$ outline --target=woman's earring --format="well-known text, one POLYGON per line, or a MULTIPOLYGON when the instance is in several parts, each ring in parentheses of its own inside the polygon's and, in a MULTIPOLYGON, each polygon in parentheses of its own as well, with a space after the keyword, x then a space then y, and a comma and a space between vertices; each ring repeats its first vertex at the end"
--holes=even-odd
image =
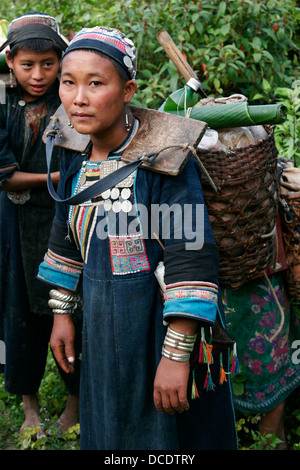
POLYGON ((126 110, 125 119, 125 123, 126 131, 129 132, 131 128, 131 126, 129 122, 129 115, 126 110))

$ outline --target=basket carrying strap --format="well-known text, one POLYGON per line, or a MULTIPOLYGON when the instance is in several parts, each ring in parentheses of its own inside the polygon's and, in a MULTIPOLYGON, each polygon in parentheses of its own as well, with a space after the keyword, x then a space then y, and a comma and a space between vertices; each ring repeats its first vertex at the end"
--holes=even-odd
POLYGON ((77 205, 85 202, 113 187, 132 173, 147 159, 148 162, 153 157, 155 158, 157 154, 152 153, 143 157, 141 156, 136 160, 123 166, 117 170, 98 181, 91 186, 82 191, 76 195, 62 200, 55 191, 50 174, 50 168, 55 137, 58 129, 55 125, 47 132, 46 149, 47 173, 47 182, 48 190, 51 196, 55 201, 65 203, 72 205, 77 205))

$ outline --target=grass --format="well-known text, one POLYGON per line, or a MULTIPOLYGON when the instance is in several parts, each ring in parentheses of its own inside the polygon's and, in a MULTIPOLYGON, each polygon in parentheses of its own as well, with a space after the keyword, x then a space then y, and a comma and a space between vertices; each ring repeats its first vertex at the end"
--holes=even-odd
POLYGON ((39 396, 41 411, 41 416, 43 423, 39 429, 27 428, 20 439, 19 431, 24 419, 22 400, 20 396, 12 395, 5 391, 3 374, 0 375, 0 450, 79 450, 79 425, 72 428, 62 436, 61 432, 57 425, 58 420, 60 415, 64 409, 66 402, 68 393, 66 388, 59 375, 55 362, 51 353, 48 353, 46 370, 39 391, 39 396))
MULTIPOLYGON (((267 441, 260 436, 259 431, 260 415, 248 415, 240 412, 236 412, 236 419, 239 442, 240 450, 246 450, 250 449, 259 450, 272 450, 276 444, 276 440, 275 436, 271 435, 268 443, 267 441)), ((300 398, 299 389, 295 389, 286 400, 285 407, 285 429, 287 441, 289 446, 289 450, 300 450, 300 398)))
MULTIPOLYGON (((46 370, 39 392, 43 426, 39 429, 28 429, 20 439, 19 431, 24 418, 21 397, 9 394, 5 391, 3 374, 0 374, 0 450, 79 450, 79 425, 71 428, 63 437, 57 425, 58 419, 65 406, 67 395, 67 391, 59 375, 52 355, 49 352, 46 370)), ((240 413, 236 413, 237 426, 240 450, 254 449, 259 450, 272 450, 276 444, 275 436, 269 436, 268 442, 262 439, 258 431, 260 415, 247 415, 240 413)), ((299 390, 295 389, 286 401, 285 416, 285 423, 287 439, 291 450, 300 450, 300 398, 299 390)))

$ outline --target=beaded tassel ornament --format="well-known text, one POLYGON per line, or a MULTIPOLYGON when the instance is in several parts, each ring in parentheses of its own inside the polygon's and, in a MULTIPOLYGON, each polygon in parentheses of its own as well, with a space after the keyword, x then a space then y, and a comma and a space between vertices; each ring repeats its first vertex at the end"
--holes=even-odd
POLYGON ((237 350, 236 343, 234 343, 233 348, 233 354, 231 370, 231 374, 238 374, 240 372, 239 368, 239 364, 237 354, 237 350))
MULTIPOLYGON (((213 355, 213 350, 212 339, 211 335, 208 342, 206 341, 204 328, 201 328, 201 334, 199 350, 199 355, 198 362, 203 364, 207 364, 207 373, 204 382, 203 390, 210 391, 215 391, 215 385, 212 378, 210 367, 214 362, 213 355)), ((232 358, 232 362, 230 372, 226 372, 224 368, 223 361, 223 357, 221 352, 220 354, 220 365, 219 384, 221 385, 228 381, 226 375, 238 374, 240 372, 237 354, 237 347, 235 342, 233 348, 232 358)), ((195 375, 195 369, 192 372, 192 385, 191 398, 194 399, 200 397, 199 392, 196 384, 195 375)))
POLYGON ((220 374, 219 383, 222 384, 225 382, 223 381, 227 382, 226 374, 223 366, 223 362, 222 353, 220 353, 220 374))

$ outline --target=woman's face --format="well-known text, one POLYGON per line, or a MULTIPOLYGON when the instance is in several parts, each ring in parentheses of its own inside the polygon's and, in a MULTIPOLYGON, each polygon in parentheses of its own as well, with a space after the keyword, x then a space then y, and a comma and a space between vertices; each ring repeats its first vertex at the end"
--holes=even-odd
POLYGON ((94 135, 98 137, 109 135, 121 126, 124 127, 124 104, 129 103, 135 91, 136 87, 135 81, 130 80, 126 82, 122 80, 113 64, 110 60, 95 53, 88 51, 79 50, 70 52, 63 60, 62 67, 60 90, 60 98, 71 122, 79 133, 94 135))

